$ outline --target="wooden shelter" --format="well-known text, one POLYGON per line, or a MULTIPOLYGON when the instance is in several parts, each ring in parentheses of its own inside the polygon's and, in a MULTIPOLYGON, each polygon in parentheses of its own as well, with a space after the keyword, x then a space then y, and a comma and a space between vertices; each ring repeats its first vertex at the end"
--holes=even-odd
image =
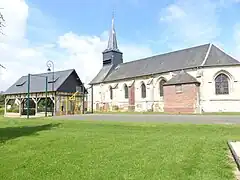
POLYGON ((29 96, 29 110, 31 116, 44 116, 46 111, 48 115, 61 115, 76 114, 83 113, 85 109, 87 100, 87 91, 79 77, 74 69, 59 71, 53 73, 53 72, 38 74, 32 74, 28 76, 23 76, 19 79, 3 93, 5 96, 5 111, 4 115, 9 117, 14 116, 25 116, 27 113, 27 101, 29 96), (47 103, 47 110, 45 107, 45 103, 47 103), (30 81, 28 81, 28 77, 29 77, 30 81))

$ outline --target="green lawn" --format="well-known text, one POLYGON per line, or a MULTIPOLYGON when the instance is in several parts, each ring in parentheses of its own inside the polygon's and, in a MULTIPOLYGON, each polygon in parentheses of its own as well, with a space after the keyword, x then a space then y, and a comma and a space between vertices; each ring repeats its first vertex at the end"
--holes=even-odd
POLYGON ((229 160, 227 142, 228 139, 240 139, 240 126, 224 125, 194 125, 184 124, 180 125, 174 124, 120 123, 108 122, 56 121, 49 119, 36 119, 26 120, 0 119, 0 179, 7 180, 33 180, 37 179, 42 180, 75 180, 79 179, 100 180, 126 179, 147 180, 157 179, 168 180, 234 180, 233 168, 234 164, 229 160))

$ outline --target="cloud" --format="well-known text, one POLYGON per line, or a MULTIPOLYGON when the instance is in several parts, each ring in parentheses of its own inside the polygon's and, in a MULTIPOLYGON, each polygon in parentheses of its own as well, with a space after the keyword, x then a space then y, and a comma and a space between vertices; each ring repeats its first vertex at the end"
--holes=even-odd
MULTIPOLYGON (((106 33, 100 36, 80 36, 74 33, 70 32, 59 37, 58 43, 59 47, 66 51, 66 56, 68 60, 64 62, 63 67, 70 68, 76 67, 79 73, 79 75, 85 83, 87 83, 96 76, 98 72, 102 66, 102 51, 106 48, 107 44, 106 33)), ((123 52, 124 60, 125 62, 147 56, 153 54, 150 48, 144 45, 140 45, 128 43, 129 44, 119 44, 119 49, 123 52)))
POLYGON ((218 19, 217 12, 219 5, 209 0, 203 0, 199 1, 191 0, 179 0, 172 4, 167 7, 161 10, 160 15, 160 22, 163 26, 161 27, 167 27, 164 29, 166 34, 167 33, 169 38, 167 42, 171 43, 174 47, 179 46, 190 46, 198 44, 207 43, 214 41, 218 36, 221 32, 217 25, 218 19))
POLYGON ((182 8, 175 4, 172 4, 168 6, 165 11, 166 15, 163 16, 159 19, 162 21, 168 22, 172 22, 172 21, 180 19, 186 17, 186 13, 185 12, 182 8))
MULTIPOLYGON (((52 38, 48 41, 46 41, 46 31, 41 31, 49 27, 48 24, 50 20, 46 18, 47 24, 41 23, 41 27, 37 26, 32 15, 35 14, 38 18, 44 16, 44 15, 41 11, 34 8, 34 12, 24 0, 1 0, 1 4, 4 9, 2 12, 6 21, 7 28, 3 30, 6 36, 0 36, 0 50, 1 58, 0 63, 4 65, 7 69, 1 72, 0 77, 1 84, 0 91, 5 90, 21 76, 30 73, 40 73, 46 71, 46 60, 52 60, 55 64, 55 70, 73 69, 74 67, 82 80, 87 84, 98 72, 102 65, 102 51, 107 47, 107 38, 108 30, 99 35, 82 35, 72 32, 67 32, 59 34, 55 34, 56 38, 52 38), (39 44, 40 43, 35 43, 36 36, 43 36, 40 38, 45 40, 39 44), (37 33, 29 36, 27 29, 30 29, 37 33), (13 3, 16 6, 12 6, 13 3)), ((151 49, 147 46, 128 42, 123 44, 119 43, 119 48, 123 51, 124 61, 128 61, 147 56, 152 54, 151 49)), ((52 33, 56 32, 52 26, 50 30, 52 33)))

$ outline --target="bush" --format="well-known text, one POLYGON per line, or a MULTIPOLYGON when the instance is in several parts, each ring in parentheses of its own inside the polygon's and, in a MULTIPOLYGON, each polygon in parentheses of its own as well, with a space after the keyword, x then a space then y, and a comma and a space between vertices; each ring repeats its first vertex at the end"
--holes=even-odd
POLYGON ((19 109, 17 108, 10 108, 12 109, 7 110, 7 112, 18 113, 19 113, 19 109))
MULTIPOLYGON (((35 115, 35 108, 30 108, 29 111, 29 115, 35 115)), ((27 109, 24 109, 22 113, 22 115, 27 115, 27 109)))
POLYGON ((0 115, 3 115, 4 113, 4 108, 0 108, 0 115))
POLYGON ((116 105, 113 105, 112 109, 114 110, 112 111, 118 111, 119 109, 120 108, 116 105))

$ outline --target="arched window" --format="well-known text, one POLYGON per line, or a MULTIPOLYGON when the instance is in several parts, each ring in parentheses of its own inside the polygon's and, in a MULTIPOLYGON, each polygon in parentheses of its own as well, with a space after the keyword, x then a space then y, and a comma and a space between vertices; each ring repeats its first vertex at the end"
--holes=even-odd
POLYGON ((161 81, 160 79, 159 85, 159 89, 160 97, 163 97, 164 95, 164 93, 163 84, 166 83, 166 80, 162 79, 161 81))
POLYGON ((124 85, 124 91, 125 99, 127 99, 129 95, 128 88, 128 87, 125 83, 124 85))
POLYGON ((220 94, 229 94, 229 80, 228 76, 222 73, 218 75, 215 79, 215 92, 217 95, 220 94))
POLYGON ((109 88, 110 95, 109 93, 110 97, 111 101, 113 98, 113 89, 111 85, 109 88))
POLYGON ((146 98, 146 86, 143 82, 141 85, 141 96, 142 98, 146 98))

